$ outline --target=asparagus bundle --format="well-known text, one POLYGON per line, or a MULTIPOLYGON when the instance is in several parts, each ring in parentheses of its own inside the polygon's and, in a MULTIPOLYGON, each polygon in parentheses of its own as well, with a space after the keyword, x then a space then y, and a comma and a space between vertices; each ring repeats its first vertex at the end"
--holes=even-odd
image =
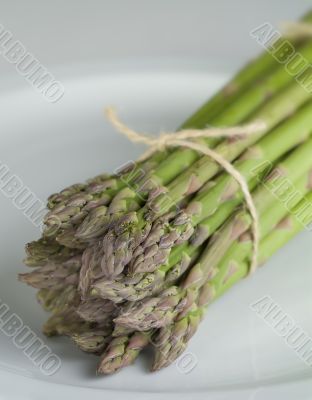
MULTIPOLYGON (((167 366, 179 356, 196 330, 208 304, 238 281, 247 275, 252 249, 250 229, 251 217, 244 207, 244 197, 239 184, 214 161, 188 148, 176 148, 155 152, 143 161, 124 166, 117 175, 102 174, 82 184, 75 184, 49 197, 47 206, 49 210, 44 219, 45 228, 42 237, 26 246, 27 257, 25 262, 33 271, 19 276, 22 281, 38 289, 38 301, 51 315, 42 329, 46 335, 68 335, 84 352, 102 355, 97 372, 105 374, 113 373, 134 362, 143 348, 152 343, 155 349, 154 370, 167 366)), ((307 201, 312 200, 311 183, 312 159, 312 102, 311 95, 299 85, 291 74, 269 54, 264 53, 244 68, 219 92, 183 124, 182 128, 205 128, 208 124, 221 127, 260 121, 264 129, 251 135, 228 139, 214 138, 195 140, 200 144, 207 145, 229 161, 247 182, 260 219, 261 236, 259 264, 263 262, 300 230, 301 225, 294 217, 307 201), (286 208, 282 199, 291 197, 291 207, 286 208), (267 192, 268 185, 275 190, 278 186, 278 195, 267 192), (291 196, 295 187, 297 196, 291 196)), ((312 63, 312 39, 297 39, 292 43, 304 58, 312 63)), ((281 37, 273 46, 283 46, 285 40, 281 37)), ((303 20, 312 22, 312 14, 308 14, 303 20)), ((308 214, 305 219, 310 222, 312 216, 308 214)))
MULTIPOLYGON (((176 237, 177 232, 181 229, 181 219, 185 218, 186 213, 196 210, 196 214, 192 215, 190 221, 193 227, 200 225, 200 236, 195 234, 196 238, 195 244, 208 238, 226 219, 242 200, 242 194, 234 178, 225 174, 220 176, 205 190, 201 191, 177 217, 180 223, 170 228, 170 235, 176 237)), ((235 166, 248 181, 250 189, 254 188, 257 183, 250 171, 263 160, 273 162, 283 154, 306 138, 310 133, 305 129, 309 122, 312 109, 310 104, 306 104, 294 117, 290 118, 253 146, 236 161, 235 166), (293 133, 294 128, 298 128, 303 135, 302 140, 299 135, 294 136, 293 133)), ((148 258, 149 266, 144 274, 135 273, 135 285, 132 278, 129 286, 127 278, 113 281, 105 279, 95 281, 91 294, 103 296, 117 302, 124 300, 137 300, 148 295, 155 285, 159 287, 159 282, 164 276, 164 272, 168 273, 177 261, 177 253, 186 247, 181 244, 188 239, 180 235, 177 241, 179 246, 167 264, 158 267, 157 258, 153 257, 148 258), (146 291, 148 287, 150 291, 146 291)), ((166 240, 165 252, 170 251, 172 243, 166 240)), ((304 163, 301 163, 300 167, 295 169, 296 173, 300 173, 300 168, 305 168, 304 163)), ((180 275, 186 269, 182 267, 174 276, 180 275)), ((141 252, 141 246, 137 246, 136 252, 141 252)), ((153 248, 157 247, 154 242, 153 248)))

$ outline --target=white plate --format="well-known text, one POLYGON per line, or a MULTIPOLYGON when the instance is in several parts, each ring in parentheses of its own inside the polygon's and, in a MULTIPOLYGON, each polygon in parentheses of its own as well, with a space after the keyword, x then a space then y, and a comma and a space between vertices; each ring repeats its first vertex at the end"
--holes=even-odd
MULTIPOLYGON (((254 277, 245 280, 210 307, 206 318, 187 350, 197 359, 197 365, 188 373, 181 363, 153 375, 147 372, 151 354, 146 354, 133 366, 112 377, 96 377, 94 373, 97 358, 80 353, 67 339, 47 339, 39 332, 46 315, 35 301, 35 291, 16 281, 16 274, 26 269, 22 264, 24 243, 39 236, 39 230, 2 194, 0 198, 1 219, 0 232, 1 236, 0 249, 1 258, 0 293, 2 301, 41 337, 61 359, 61 368, 53 376, 44 376, 13 343, 11 339, 0 333, 0 391, 2 398, 35 399, 54 399, 72 395, 78 400, 90 395, 93 399, 106 398, 111 395, 116 399, 126 398, 170 398, 227 399, 307 399, 312 389, 311 370, 272 328, 250 309, 249 305, 265 295, 270 296, 304 329, 312 335, 311 255, 311 233, 303 233, 280 252, 254 277)), ((104 75, 88 76, 63 81, 66 92, 62 100, 55 104, 48 103, 33 89, 8 91, 0 96, 1 162, 8 165, 12 174, 16 174, 41 199, 69 184, 79 181, 104 171, 111 171, 126 161, 134 158, 142 151, 114 132, 104 118, 102 108, 112 103, 117 107, 123 119, 139 130, 151 132, 174 129, 214 91, 223 83, 226 77, 207 73, 200 69, 183 68, 174 72, 166 71, 108 72, 104 75)))

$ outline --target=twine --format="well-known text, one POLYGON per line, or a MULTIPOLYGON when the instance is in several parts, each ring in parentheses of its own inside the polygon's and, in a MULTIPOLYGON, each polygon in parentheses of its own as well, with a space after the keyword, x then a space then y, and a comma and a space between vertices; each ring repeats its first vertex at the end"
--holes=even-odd
POLYGON ((211 128, 199 130, 197 129, 187 129, 176 132, 164 132, 156 137, 150 136, 144 133, 140 133, 133 130, 120 121, 115 110, 111 106, 104 111, 108 120, 116 130, 125 136, 131 141, 135 143, 141 143, 150 147, 143 155, 143 159, 145 159, 156 151, 169 147, 175 146, 180 147, 186 147, 210 157, 226 170, 239 184, 243 193, 247 207, 252 218, 252 223, 251 228, 253 240, 253 251, 249 273, 253 273, 256 270, 258 257, 260 232, 258 214, 246 181, 245 179, 233 165, 217 152, 211 149, 205 144, 195 143, 192 139, 200 138, 227 137, 238 137, 247 136, 262 132, 266 129, 266 124, 262 121, 256 121, 247 125, 224 128, 211 128))
MULTIPOLYGON (((145 144, 149 148, 139 160, 143 161, 156 151, 173 146, 190 148, 211 158, 226 170, 239 184, 243 193, 247 207, 252 218, 252 223, 251 228, 253 240, 253 251, 249 273, 253 273, 257 267, 258 254, 259 250, 260 232, 258 214, 246 181, 236 168, 221 155, 210 148, 206 145, 193 142, 192 139, 203 138, 238 137, 252 135, 261 132, 266 129, 266 124, 262 121, 256 121, 247 125, 224 128, 210 128, 201 130, 195 129, 186 129, 175 132, 162 132, 159 136, 155 137, 135 131, 124 124, 119 119, 115 110, 111 106, 105 110, 106 116, 109 121, 116 130, 128 138, 131 142, 145 144)), ((284 36, 290 38, 302 38, 312 36, 312 24, 305 22, 296 22, 286 21, 281 24, 281 29, 284 36)))
POLYGON ((283 36, 290 38, 303 38, 307 37, 312 36, 312 25, 311 23, 303 22, 299 22, 285 21, 281 23, 281 30, 283 34, 283 36))

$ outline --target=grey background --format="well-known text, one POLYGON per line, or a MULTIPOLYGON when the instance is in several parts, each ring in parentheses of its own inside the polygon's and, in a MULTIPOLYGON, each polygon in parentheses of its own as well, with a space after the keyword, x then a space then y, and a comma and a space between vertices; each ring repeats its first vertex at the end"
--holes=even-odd
MULTIPOLYGON (((227 71, 237 67, 260 50, 249 35, 251 29, 266 21, 277 25, 279 21, 298 18, 312 5, 311 1, 303 0, 143 0, 53 0, 0 0, 0 24, 13 33, 15 38, 23 43, 29 52, 35 55, 46 68, 52 73, 56 71, 58 66, 66 66, 68 74, 75 74, 88 67, 100 68, 113 61, 121 63, 125 60, 141 60, 152 64, 166 59, 167 66, 178 61, 182 63, 194 63, 198 60, 204 61, 209 67, 227 71)), ((0 78, 2 89, 7 84, 28 85, 1 56, 0 61, 0 78)))

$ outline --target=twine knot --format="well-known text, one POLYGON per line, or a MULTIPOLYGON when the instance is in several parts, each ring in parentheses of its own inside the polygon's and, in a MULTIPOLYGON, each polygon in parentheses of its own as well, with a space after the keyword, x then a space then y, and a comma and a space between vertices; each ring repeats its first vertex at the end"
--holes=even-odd
POLYGON ((259 242, 259 223, 257 211, 247 184, 246 180, 234 166, 225 158, 217 152, 209 148, 208 145, 193 140, 198 138, 227 137, 244 137, 265 131, 268 125, 263 121, 255 121, 246 125, 224 128, 216 128, 212 127, 200 130, 198 129, 184 129, 177 132, 162 132, 157 137, 135 131, 120 121, 115 110, 111 106, 105 110, 106 116, 109 121, 116 130, 128 138, 131 142, 144 144, 150 148, 143 154, 140 160, 144 160, 156 151, 172 146, 189 148, 205 155, 211 158, 227 171, 239 184, 243 193, 247 207, 252 218, 252 226, 251 226, 253 241, 253 251, 250 269, 250 273, 254 272, 257 266, 259 242))

